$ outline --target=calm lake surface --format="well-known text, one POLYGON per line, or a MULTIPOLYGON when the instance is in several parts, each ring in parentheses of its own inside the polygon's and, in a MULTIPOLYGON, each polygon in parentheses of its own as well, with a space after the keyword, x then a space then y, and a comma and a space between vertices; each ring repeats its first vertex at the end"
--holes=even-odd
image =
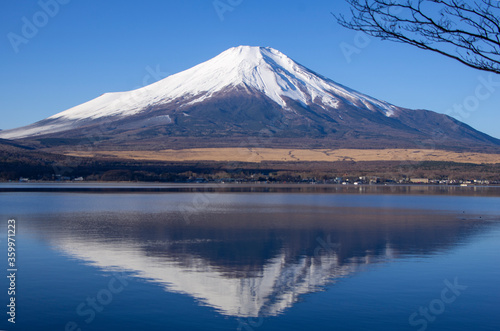
POLYGON ((95 185, 34 185, 0 184, 0 239, 3 273, 0 282, 2 307, 0 330, 366 330, 500 330, 500 188, 448 188, 444 187, 358 188, 296 186, 252 187, 232 186, 221 189, 215 186, 95 185), (16 219, 16 324, 8 323, 9 285, 7 259, 7 228, 9 219, 16 219))

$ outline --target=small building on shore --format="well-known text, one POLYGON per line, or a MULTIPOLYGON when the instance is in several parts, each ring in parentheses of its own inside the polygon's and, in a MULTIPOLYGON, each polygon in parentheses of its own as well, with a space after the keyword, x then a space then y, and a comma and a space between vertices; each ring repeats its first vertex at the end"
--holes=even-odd
POLYGON ((411 178, 410 181, 412 183, 416 183, 425 184, 429 183, 429 179, 427 178, 411 178))

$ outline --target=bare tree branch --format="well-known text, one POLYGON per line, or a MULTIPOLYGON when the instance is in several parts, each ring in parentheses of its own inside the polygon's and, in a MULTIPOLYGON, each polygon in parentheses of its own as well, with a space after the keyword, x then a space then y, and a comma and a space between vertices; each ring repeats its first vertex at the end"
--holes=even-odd
POLYGON ((409 44, 419 48, 435 52, 458 61, 467 66, 481 70, 500 74, 500 1, 495 0, 346 0, 350 5, 351 17, 347 18, 343 15, 332 14, 341 25, 352 30, 361 31, 378 38, 409 44))

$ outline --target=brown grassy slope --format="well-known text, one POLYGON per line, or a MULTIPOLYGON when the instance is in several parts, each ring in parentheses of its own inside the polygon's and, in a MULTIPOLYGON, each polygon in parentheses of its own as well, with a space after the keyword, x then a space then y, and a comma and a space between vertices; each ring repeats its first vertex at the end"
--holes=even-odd
POLYGON ((86 157, 95 157, 105 159, 114 159, 183 162, 192 161, 241 162, 259 163, 276 161, 285 162, 325 162, 348 161, 360 162, 367 161, 410 161, 414 162, 433 161, 444 161, 448 162, 482 164, 482 163, 493 164, 500 163, 500 154, 491 154, 467 152, 457 152, 427 149, 372 149, 368 150, 352 149, 281 149, 259 148, 199 148, 193 149, 150 151, 89 151, 67 152, 66 155, 86 157))

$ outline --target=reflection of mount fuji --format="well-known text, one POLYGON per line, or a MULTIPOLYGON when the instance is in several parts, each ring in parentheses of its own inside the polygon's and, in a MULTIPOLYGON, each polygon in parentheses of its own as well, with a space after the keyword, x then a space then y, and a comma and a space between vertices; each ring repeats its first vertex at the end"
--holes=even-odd
POLYGON ((287 205, 288 211, 250 213, 246 211, 228 210, 192 214, 187 224, 178 213, 159 214, 125 213, 74 214, 63 219, 53 219, 49 227, 60 229, 47 234, 51 242, 58 250, 106 270, 117 269, 135 272, 140 277, 164 286, 165 290, 190 295, 203 304, 214 308, 224 315, 243 317, 272 316, 278 315, 298 301, 301 295, 315 291, 342 278, 362 270, 364 265, 392 260, 410 254, 427 254, 451 247, 464 240, 463 235, 470 232, 467 224, 450 215, 420 214, 414 211, 393 211, 359 208, 354 211, 341 208, 295 208, 287 205))
POLYGON ((141 251, 140 246, 133 246, 126 244, 111 245, 104 243, 88 245, 85 241, 65 241, 58 243, 60 249, 73 256, 103 268, 116 267, 127 270, 139 271, 138 276, 164 284, 167 291, 187 294, 195 298, 205 305, 211 306, 218 310, 221 314, 242 317, 273 316, 282 312, 298 300, 299 295, 315 291, 320 286, 326 285, 330 280, 346 276, 354 272, 357 268, 357 263, 341 265, 335 255, 331 257, 321 256, 316 259, 309 256, 300 257, 293 263, 286 261, 286 252, 281 252, 274 258, 266 262, 260 272, 253 272, 249 271, 246 277, 232 277, 218 268, 210 265, 205 260, 195 256, 188 257, 181 263, 174 260, 175 258, 148 256, 141 251))

